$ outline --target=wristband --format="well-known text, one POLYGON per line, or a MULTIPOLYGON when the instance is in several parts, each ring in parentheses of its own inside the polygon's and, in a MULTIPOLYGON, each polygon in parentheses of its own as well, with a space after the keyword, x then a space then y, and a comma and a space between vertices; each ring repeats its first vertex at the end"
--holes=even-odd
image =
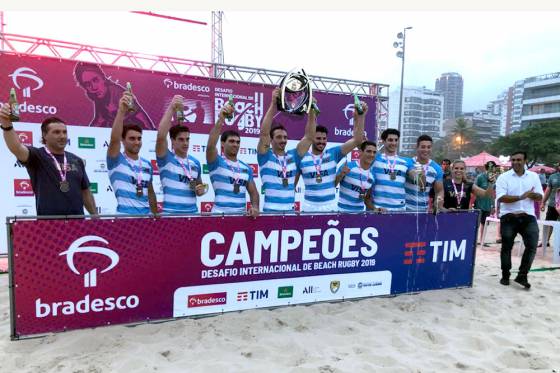
POLYGON ((0 128, 4 131, 8 131, 13 130, 13 125, 12 125, 8 127, 6 127, 0 126, 0 128))

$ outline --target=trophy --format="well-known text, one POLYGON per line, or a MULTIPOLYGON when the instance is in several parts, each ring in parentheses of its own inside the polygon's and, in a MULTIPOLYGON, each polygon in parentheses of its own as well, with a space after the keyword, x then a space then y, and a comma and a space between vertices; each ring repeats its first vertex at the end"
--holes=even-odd
POLYGON ((312 106, 312 89, 309 78, 302 68, 300 72, 293 69, 284 76, 280 84, 280 95, 277 104, 279 110, 287 113, 301 115, 308 113, 312 106))
POLYGON ((9 100, 10 111, 9 118, 11 122, 17 122, 20 120, 19 113, 19 106, 17 101, 15 89, 11 87, 10 91, 9 100))
MULTIPOLYGON (((233 109, 234 107, 233 95, 231 95, 230 93, 228 100, 227 105, 230 105, 233 109)), ((233 112, 225 117, 227 119, 232 119, 234 115, 234 111, 231 111, 233 112)))
MULTIPOLYGON (((128 107, 127 111, 130 113, 135 111, 136 110, 134 105, 133 98, 132 100, 128 106, 128 107)), ((132 96, 132 90, 131 83, 129 82, 126 83, 126 88, 127 92, 131 94, 132 96)))

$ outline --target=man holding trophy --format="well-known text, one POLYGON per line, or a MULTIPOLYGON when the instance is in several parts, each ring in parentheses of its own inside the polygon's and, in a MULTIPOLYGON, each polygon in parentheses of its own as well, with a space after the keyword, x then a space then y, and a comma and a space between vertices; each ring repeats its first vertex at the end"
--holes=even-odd
POLYGON ((281 125, 276 125, 272 128, 273 117, 279 112, 277 105, 281 92, 281 88, 275 88, 272 94, 272 101, 263 120, 261 129, 259 142, 257 146, 257 156, 265 197, 263 212, 293 212, 295 199, 295 180, 298 167, 302 157, 307 153, 315 135, 316 119, 316 110, 309 110, 304 136, 294 149, 286 150, 288 138, 287 130, 281 125))
POLYGON ((188 154, 190 137, 190 131, 188 127, 182 125, 183 115, 183 96, 175 95, 168 107, 159 125, 156 144, 156 158, 160 173, 160 177, 163 187, 164 196, 163 213, 194 213, 198 212, 196 197, 207 193, 208 185, 203 184, 201 178, 202 170, 199 160, 188 154), (168 150, 167 137, 169 132, 173 151, 168 150), (178 121, 177 125, 171 127, 171 120, 174 115, 178 121))
MULTIPOLYGON (((315 126, 315 135, 312 142, 311 151, 306 153, 301 160, 294 184, 296 185, 301 174, 305 184, 305 192, 302 208, 303 212, 326 212, 337 211, 335 182, 337 165, 350 151, 361 144, 364 139, 364 124, 367 107, 365 103, 358 101, 355 107, 354 116, 354 128, 353 137, 342 145, 325 150, 328 132, 327 128, 323 126, 315 126)), ((303 72, 289 72, 283 80, 280 93, 279 109, 288 113, 299 114, 313 110, 317 114, 319 110, 312 97, 312 91, 307 75, 303 72)))

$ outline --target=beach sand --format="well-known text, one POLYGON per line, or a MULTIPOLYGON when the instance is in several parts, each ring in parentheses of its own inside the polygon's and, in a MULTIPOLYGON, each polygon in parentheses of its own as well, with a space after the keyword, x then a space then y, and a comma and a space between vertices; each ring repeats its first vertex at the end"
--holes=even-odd
MULTIPOLYGON (((499 245, 477 251, 474 286, 470 288, 430 291, 422 293, 266 310, 251 310, 198 319, 184 319, 160 323, 107 327, 67 332, 29 340, 9 341, 9 318, 8 275, 0 275, 0 371, 5 372, 243 372, 441 372, 446 371, 485 372, 560 371, 560 271, 531 271, 529 279, 533 286, 529 292, 514 283, 509 286, 499 285, 499 245)), ((539 249, 533 268, 552 267, 549 254, 544 260, 539 249)), ((514 250, 513 262, 516 269, 520 259, 514 250)))

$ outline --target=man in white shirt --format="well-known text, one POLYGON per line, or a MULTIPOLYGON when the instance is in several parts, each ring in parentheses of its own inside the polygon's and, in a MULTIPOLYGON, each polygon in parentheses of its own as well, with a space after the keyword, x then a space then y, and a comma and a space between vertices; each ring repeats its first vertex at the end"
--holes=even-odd
POLYGON ((528 289, 532 286, 528 281, 527 276, 532 264, 536 251, 539 231, 535 215, 534 201, 540 201, 543 197, 543 190, 538 175, 531 171, 525 169, 525 165, 527 156, 525 152, 517 151, 512 154, 510 158, 512 169, 500 175, 496 184, 496 200, 499 205, 502 241, 501 254, 501 261, 502 277, 500 281, 501 285, 509 285, 510 270, 512 266, 511 261, 511 252, 515 238, 518 233, 522 236, 525 247, 518 274, 514 281, 528 289))

